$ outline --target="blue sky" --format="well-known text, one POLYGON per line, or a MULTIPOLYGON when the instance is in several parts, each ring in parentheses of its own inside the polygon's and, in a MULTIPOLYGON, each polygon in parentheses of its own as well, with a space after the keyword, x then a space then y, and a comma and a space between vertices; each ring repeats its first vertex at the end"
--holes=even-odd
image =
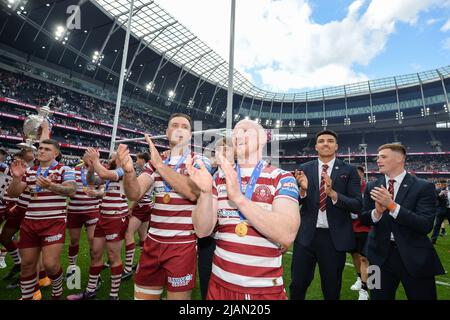
MULTIPOLYGON (((237 0, 235 59, 237 69, 257 86, 266 90, 284 92, 296 92, 351 83, 392 76, 424 71, 450 64, 450 0, 237 0)), ((217 52, 228 60, 229 12, 230 0, 157 0, 156 2, 184 24, 217 52)))

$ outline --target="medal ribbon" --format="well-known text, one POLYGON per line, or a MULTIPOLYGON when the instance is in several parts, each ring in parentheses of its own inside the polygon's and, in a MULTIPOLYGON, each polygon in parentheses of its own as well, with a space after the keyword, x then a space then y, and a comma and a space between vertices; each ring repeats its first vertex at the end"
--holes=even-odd
MULTIPOLYGON (((244 194, 247 199, 251 200, 256 184, 257 181, 259 177, 264 166, 264 161, 260 160, 254 169, 252 173, 244 194)), ((240 185, 240 190, 243 194, 242 186, 242 182, 240 166, 237 164, 236 166, 239 185, 240 185)), ((239 211, 240 220, 244 220, 245 218, 243 214, 239 211)))
MULTIPOLYGON (((48 175, 50 170, 54 168, 58 163, 55 159, 51 164, 44 172, 43 177, 46 178, 47 178, 48 175)), ((36 173, 36 178, 40 176, 42 171, 41 166, 39 166, 36 173)), ((35 191, 36 193, 42 190, 42 188, 40 186, 36 185, 35 191)))
MULTIPOLYGON (((187 157, 190 151, 188 148, 186 151, 179 160, 175 166, 174 170, 177 171, 187 157)), ((164 187, 166 192, 170 192, 171 191, 171 187, 163 180, 164 187)), ((170 161, 170 157, 168 157, 163 163, 166 165, 168 165, 170 161)))
POLYGON ((84 170, 84 166, 80 168, 80 176, 83 186, 86 187, 88 185, 87 182, 86 176, 84 170))

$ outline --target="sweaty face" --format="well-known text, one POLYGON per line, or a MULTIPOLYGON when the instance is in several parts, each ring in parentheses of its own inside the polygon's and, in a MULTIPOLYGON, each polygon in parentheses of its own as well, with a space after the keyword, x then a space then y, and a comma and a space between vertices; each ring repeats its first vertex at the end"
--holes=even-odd
POLYGON ((404 158, 402 154, 398 152, 394 151, 390 149, 383 149, 378 152, 377 163, 380 173, 388 175, 390 173, 395 171, 400 168, 403 164, 404 158))
POLYGON ((182 117, 174 117, 169 123, 166 132, 167 137, 171 145, 186 144, 189 142, 192 136, 191 127, 189 122, 186 118, 182 117))
POLYGON ((59 151, 53 146, 54 145, 41 143, 39 146, 37 159, 42 162, 45 162, 54 160, 59 154, 59 151))
POLYGON ((319 156, 326 157, 330 157, 334 156, 338 148, 338 145, 336 139, 333 135, 325 134, 321 135, 317 138, 317 139, 315 148, 319 155, 319 156))

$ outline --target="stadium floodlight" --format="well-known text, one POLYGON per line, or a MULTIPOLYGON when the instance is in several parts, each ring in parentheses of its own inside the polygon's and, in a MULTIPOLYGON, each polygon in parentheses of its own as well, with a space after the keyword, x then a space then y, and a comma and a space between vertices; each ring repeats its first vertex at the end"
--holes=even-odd
POLYGON ((351 125, 351 121, 349 117, 345 117, 347 118, 344 118, 344 125, 349 126, 351 125))
POLYGON ((249 116, 244 116, 246 117, 243 119, 248 120, 250 119, 249 116))
POLYGON ((396 112, 396 119, 400 125, 401 123, 402 125, 402 123, 404 119, 403 112, 396 112))
POLYGON ((211 113, 212 109, 211 105, 209 104, 207 104, 205 108, 206 113, 209 113, 207 114, 211 113))
POLYGON ((94 63, 100 65, 100 64, 104 57, 105 56, 98 51, 94 51, 94 53, 92 57, 92 63, 94 63))
POLYGON ((55 34, 55 40, 59 40, 63 38, 66 30, 62 25, 57 25, 55 29, 54 36, 55 34))
POLYGON ((310 123, 309 120, 305 120, 303 123, 303 126, 307 128, 310 127, 310 123))
POLYGON ((290 128, 294 128, 296 124, 294 120, 290 120, 292 121, 289 121, 289 126, 290 128))
POLYGON ((369 123, 376 123, 376 116, 374 115, 370 115, 372 116, 368 116, 369 123))
POLYGON ((445 112, 448 113, 450 112, 450 110, 447 105, 448 104, 444 104, 443 107, 445 112))
POLYGON ((196 101, 192 98, 190 98, 187 105, 188 108, 193 108, 193 106, 195 102, 196 101))
POLYGON ((322 122, 322 126, 325 127, 328 125, 328 120, 327 119, 323 119, 322 122))
POLYGON ((240 115, 239 114, 235 114, 234 118, 236 122, 237 121, 240 119, 240 115))
POLYGON ((221 119, 225 119, 226 115, 226 111, 224 110, 221 115, 221 119))
POLYGON ((175 98, 176 95, 175 91, 171 90, 169 90, 168 95, 168 101, 173 102, 175 98))

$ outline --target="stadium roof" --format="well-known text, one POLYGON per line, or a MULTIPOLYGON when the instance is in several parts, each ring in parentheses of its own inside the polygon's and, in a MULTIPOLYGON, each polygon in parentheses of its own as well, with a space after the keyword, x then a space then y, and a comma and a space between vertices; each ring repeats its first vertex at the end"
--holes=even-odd
MULTIPOLYGON (((228 62, 221 57, 199 38, 162 8, 154 0, 135 0, 133 18, 131 25, 131 31, 137 38, 142 40, 155 51, 169 59, 180 67, 221 87, 226 88, 228 77, 228 62)), ((234 72, 234 91, 249 97, 266 100, 285 101, 300 101, 320 99, 348 95, 354 95, 418 85, 422 82, 427 82, 450 76, 450 67, 445 67, 440 69, 419 73, 381 79, 300 93, 279 93, 262 90, 254 85, 236 70, 234 72)), ((97 0, 93 3, 107 13, 112 19, 116 19, 125 26, 130 7, 130 0, 109 1, 105 0, 97 0)))
MULTIPOLYGON (((162 8, 154 0, 135 0, 128 58, 127 66, 130 70, 124 90, 130 92, 144 92, 149 82, 156 86, 154 94, 167 99, 166 89, 178 92, 173 108, 189 104, 190 99, 195 100, 194 109, 208 113, 207 106, 215 105, 209 112, 219 118, 226 106, 225 92, 227 88, 228 62, 162 8)), ((79 1, 82 15, 82 29, 68 31, 68 38, 66 42, 54 38, 55 26, 62 25, 68 16, 67 8, 75 2, 67 0, 14 0, 17 10, 8 9, 0 11, 0 17, 5 21, 0 32, 1 44, 5 44, 40 60, 59 65, 70 71, 114 87, 118 82, 126 22, 129 11, 130 0, 107 0, 79 1), (97 50, 102 60, 91 64, 92 55, 97 50), (19 11, 23 3, 24 9, 19 11)), ((410 87, 450 77, 450 65, 435 70, 351 84, 305 92, 286 93, 266 91, 255 86, 237 71, 234 72, 234 90, 240 101, 243 97, 260 101, 284 103, 312 101, 316 101, 361 95, 410 87)), ((0 4, 9 3, 9 0, 1 0, 0 4)))

